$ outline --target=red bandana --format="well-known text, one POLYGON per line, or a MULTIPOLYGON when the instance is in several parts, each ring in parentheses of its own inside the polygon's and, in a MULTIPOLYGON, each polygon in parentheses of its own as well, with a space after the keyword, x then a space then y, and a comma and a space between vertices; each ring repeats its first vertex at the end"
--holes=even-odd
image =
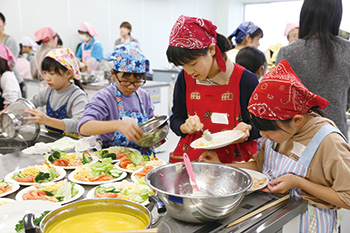
POLYGON ((201 49, 209 47, 210 44, 215 44, 216 46, 215 58, 219 68, 222 72, 226 72, 226 65, 225 61, 222 56, 221 51, 217 45, 216 32, 216 26, 211 23, 213 22, 200 18, 188 17, 181 15, 173 27, 170 36, 169 42, 169 46, 179 47, 183 48, 192 49, 201 49))
POLYGON ((302 83, 292 69, 290 65, 286 60, 282 60, 279 64, 268 73, 261 81, 253 92, 248 105, 248 111, 257 117, 270 120, 284 120, 289 119, 298 114, 302 115, 308 112, 309 109, 313 107, 318 106, 322 109, 326 108, 329 103, 327 100, 309 91, 302 83))

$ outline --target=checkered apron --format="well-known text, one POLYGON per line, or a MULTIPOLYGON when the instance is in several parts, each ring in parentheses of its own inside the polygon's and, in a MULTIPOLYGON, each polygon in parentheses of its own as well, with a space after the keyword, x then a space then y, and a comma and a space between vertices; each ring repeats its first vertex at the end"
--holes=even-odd
MULTIPOLYGON (((284 155, 273 150, 273 142, 269 140, 266 141, 264 158, 263 173, 268 176, 269 181, 286 174, 293 174, 302 177, 306 177, 308 167, 315 153, 325 136, 333 132, 338 133, 346 140, 339 130, 330 125, 325 125, 316 133, 307 146, 298 161, 293 160, 284 155)), ((299 231, 303 233, 307 232, 312 233, 330 233, 338 231, 341 215, 339 210, 321 209, 309 204, 308 206, 308 210, 301 214, 299 231)), ((290 196, 301 198, 301 190, 298 188, 294 188, 289 191, 290 196)))

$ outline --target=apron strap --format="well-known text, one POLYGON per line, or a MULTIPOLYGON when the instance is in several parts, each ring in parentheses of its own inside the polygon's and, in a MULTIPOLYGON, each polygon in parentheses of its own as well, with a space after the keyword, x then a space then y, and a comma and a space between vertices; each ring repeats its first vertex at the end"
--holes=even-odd
POLYGON ((315 154, 315 153, 323 139, 329 134, 334 132, 340 134, 344 139, 347 143, 347 140, 343 134, 336 128, 334 126, 328 125, 324 125, 314 136, 309 143, 301 156, 297 162, 305 167, 309 167, 309 165, 315 154))

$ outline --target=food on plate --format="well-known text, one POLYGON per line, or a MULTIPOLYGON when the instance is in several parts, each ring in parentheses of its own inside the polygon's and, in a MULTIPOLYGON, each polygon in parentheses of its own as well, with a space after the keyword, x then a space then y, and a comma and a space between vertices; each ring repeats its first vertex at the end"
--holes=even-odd
POLYGON ((60 181, 47 185, 36 184, 34 185, 35 189, 31 189, 24 193, 23 192, 22 199, 25 200, 42 200, 54 202, 60 202, 67 201, 71 199, 78 194, 79 190, 75 187, 75 183, 71 182, 64 181, 60 181))
POLYGON ((134 174, 133 174, 138 180, 146 176, 146 174, 154 168, 153 166, 145 166, 141 171, 137 172, 134 174))
POLYGON ((120 198, 128 200, 134 201, 141 204, 142 203, 146 201, 147 201, 149 196, 154 194, 153 190, 147 185, 143 182, 137 182, 137 183, 126 181, 128 180, 123 180, 122 182, 100 186, 97 187, 94 192, 94 197, 97 198, 120 198))
POLYGON ((56 168, 52 167, 46 162, 41 165, 30 166, 20 171, 14 173, 12 177, 12 178, 18 182, 30 183, 34 182, 39 183, 44 183, 52 181, 58 177, 60 175, 56 168))
POLYGON ((257 189, 266 182, 266 177, 262 178, 263 179, 258 179, 254 177, 253 178, 253 182, 252 186, 247 190, 250 190, 257 189))
POLYGON ((130 153, 131 153, 136 150, 134 150, 126 147, 120 146, 116 146, 112 147, 107 148, 109 149, 100 150, 95 152, 96 156, 97 156, 102 159, 102 158, 106 158, 111 157, 113 161, 114 160, 119 159, 124 156, 129 154, 130 153))
POLYGON ((100 151, 96 151, 95 153, 98 157, 102 159, 103 158, 111 158, 112 160, 116 160, 117 158, 116 154, 114 153, 109 152, 109 150, 98 150, 100 151))
POLYGON ((120 159, 119 167, 130 171, 134 171, 139 169, 147 165, 152 166, 158 166, 162 165, 162 161, 157 158, 154 157, 153 154, 151 156, 143 155, 138 151, 134 151, 128 155, 125 155, 121 158, 120 159))
POLYGON ((76 169, 76 174, 74 174, 73 178, 80 181, 89 182, 95 182, 106 181, 118 178, 122 175, 123 171, 114 167, 112 163, 112 159, 110 158, 106 158, 96 163, 91 164, 87 164, 76 169))
POLYGON ((12 190, 13 187, 10 185, 12 184, 10 184, 3 179, 0 179, 0 194, 6 193, 12 190))
POLYGON ((69 137, 65 136, 65 137, 59 139, 52 143, 50 143, 51 150, 53 151, 57 150, 62 151, 68 151, 74 149, 76 144, 77 140, 73 139, 69 137))
POLYGON ((123 231, 138 230, 144 229, 148 224, 140 217, 135 216, 133 213, 108 211, 109 210, 101 210, 99 211, 90 212, 84 213, 80 213, 76 215, 63 220, 59 220, 47 228, 44 233, 72 232, 115 232, 115 228, 119 231, 123 231))
POLYGON ((92 162, 93 160, 92 156, 86 151, 82 153, 68 153, 57 151, 52 152, 47 158, 48 161, 52 164, 56 166, 68 167, 72 167, 79 166, 92 162))
MULTIPOLYGON (((44 211, 41 215, 40 217, 36 218, 34 218, 34 224, 37 226, 39 226, 41 221, 42 221, 42 219, 51 211, 44 211)), ((16 225, 15 227, 15 231, 18 233, 23 232, 24 230, 24 226, 22 218, 16 225)))

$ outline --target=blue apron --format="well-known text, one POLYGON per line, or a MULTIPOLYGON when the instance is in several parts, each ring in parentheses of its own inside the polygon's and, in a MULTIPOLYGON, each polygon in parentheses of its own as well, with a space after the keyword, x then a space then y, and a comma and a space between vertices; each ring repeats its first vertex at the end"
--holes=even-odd
MULTIPOLYGON (((293 160, 284 155, 273 150, 273 142, 269 140, 266 141, 265 146, 263 173, 268 176, 270 181, 286 174, 293 174, 305 178, 307 174, 308 167, 315 153, 325 136, 333 132, 338 133, 347 141, 338 129, 330 125, 325 125, 317 132, 306 147, 298 161, 293 160)), ((308 210, 301 214, 300 221, 300 227, 299 231, 303 233, 307 232, 312 233, 316 232, 319 233, 328 233, 337 232, 340 224, 338 210, 325 209, 321 209, 309 204, 308 206, 308 210)), ((290 196, 300 198, 301 196, 301 190, 298 188, 294 188, 289 191, 290 196)))
MULTIPOLYGON (((143 102, 143 101, 139 92, 137 90, 135 93, 137 96, 139 100, 141 107, 142 112, 126 112, 124 109, 124 104, 122 100, 121 92, 117 89, 116 83, 114 83, 113 86, 115 90, 117 103, 119 114, 119 120, 122 120, 123 116, 129 117, 135 119, 137 119, 138 125, 148 120, 148 119, 143 102)), ((115 131, 113 136, 109 142, 109 146, 122 146, 134 148, 138 150, 143 154, 149 155, 150 156, 154 151, 137 145, 136 143, 128 140, 123 134, 118 131, 115 131)))
MULTIPOLYGON (((68 98, 66 102, 59 108, 55 111, 51 108, 50 101, 52 90, 50 91, 46 104, 46 114, 50 117, 62 120, 68 118, 67 113, 67 105, 69 100, 75 91, 79 89, 75 89, 68 98)), ((64 134, 64 131, 58 129, 45 125, 46 129, 51 132, 59 133, 60 134, 64 134)))

